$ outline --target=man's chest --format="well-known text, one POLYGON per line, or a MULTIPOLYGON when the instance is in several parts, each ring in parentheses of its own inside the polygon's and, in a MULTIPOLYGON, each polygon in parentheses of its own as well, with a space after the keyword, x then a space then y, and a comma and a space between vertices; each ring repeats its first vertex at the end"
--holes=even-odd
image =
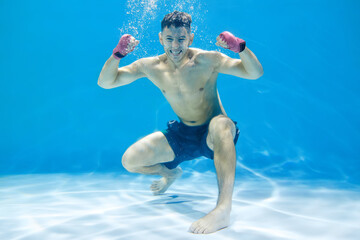
POLYGON ((155 85, 159 87, 161 91, 165 94, 169 94, 178 95, 178 94, 185 95, 189 95, 201 92, 207 89, 214 79, 214 74, 213 70, 208 67, 194 64, 188 64, 188 65, 179 69, 171 70, 165 67, 162 68, 154 69, 149 79, 154 82, 155 85))

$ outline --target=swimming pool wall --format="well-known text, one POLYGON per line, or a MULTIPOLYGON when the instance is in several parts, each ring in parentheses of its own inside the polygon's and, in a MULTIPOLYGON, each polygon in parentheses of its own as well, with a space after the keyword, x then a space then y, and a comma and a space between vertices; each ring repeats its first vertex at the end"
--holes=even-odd
MULTIPOLYGON (((102 67, 121 35, 126 32, 132 34, 141 41, 136 50, 122 61, 121 65, 129 64, 139 58, 157 55, 163 52, 157 36, 163 16, 170 11, 177 9, 192 13, 195 39, 192 47, 220 51, 236 59, 237 55, 214 45, 218 34, 226 30, 244 39, 263 65, 265 74, 256 81, 246 80, 220 74, 218 80, 219 93, 226 111, 230 117, 238 122, 241 132, 237 147, 238 162, 270 177, 300 179, 327 179, 360 184, 359 165, 360 133, 359 60, 360 50, 359 17, 360 3, 356 1, 250 1, 159 1, 39 1, 0 1, 1 34, 0 43, 1 114, 0 125, 0 171, 1 175, 32 173, 126 172, 121 165, 121 156, 128 146, 140 138, 165 127, 168 120, 177 118, 160 92, 145 78, 130 85, 110 90, 101 89, 97 84, 97 79, 102 67)), ((186 166, 202 172, 211 167, 211 161, 188 162, 186 166)))

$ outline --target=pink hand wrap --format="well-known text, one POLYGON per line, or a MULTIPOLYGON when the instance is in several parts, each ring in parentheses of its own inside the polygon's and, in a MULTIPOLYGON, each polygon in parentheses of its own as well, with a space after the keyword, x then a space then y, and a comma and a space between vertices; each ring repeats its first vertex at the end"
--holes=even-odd
POLYGON ((237 53, 241 52, 245 49, 246 43, 244 40, 236 37, 231 33, 230 32, 224 31, 219 35, 222 40, 227 43, 228 47, 228 49, 233 51, 237 53))
POLYGON ((128 45, 132 36, 129 34, 124 34, 120 39, 117 45, 113 50, 113 57, 118 60, 124 57, 130 52, 133 50, 134 49, 132 49, 128 51, 128 45))

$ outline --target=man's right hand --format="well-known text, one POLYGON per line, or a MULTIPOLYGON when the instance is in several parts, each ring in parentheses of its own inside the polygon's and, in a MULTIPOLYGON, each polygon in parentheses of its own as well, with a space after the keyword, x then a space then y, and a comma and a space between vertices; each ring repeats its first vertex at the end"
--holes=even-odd
POLYGON ((120 39, 117 45, 113 50, 113 57, 118 60, 124 57, 129 53, 133 51, 135 47, 139 44, 139 41, 129 34, 124 34, 120 39))

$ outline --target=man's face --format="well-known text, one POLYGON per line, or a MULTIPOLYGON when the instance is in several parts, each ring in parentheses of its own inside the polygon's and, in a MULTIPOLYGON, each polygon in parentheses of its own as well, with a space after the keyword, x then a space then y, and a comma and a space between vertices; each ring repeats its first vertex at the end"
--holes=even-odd
POLYGON ((162 32, 159 33, 159 36, 160 42, 164 48, 164 50, 168 57, 174 62, 180 62, 185 55, 187 51, 193 40, 194 34, 189 34, 185 27, 179 27, 177 28, 173 26, 169 26, 171 28, 165 27, 162 32))

